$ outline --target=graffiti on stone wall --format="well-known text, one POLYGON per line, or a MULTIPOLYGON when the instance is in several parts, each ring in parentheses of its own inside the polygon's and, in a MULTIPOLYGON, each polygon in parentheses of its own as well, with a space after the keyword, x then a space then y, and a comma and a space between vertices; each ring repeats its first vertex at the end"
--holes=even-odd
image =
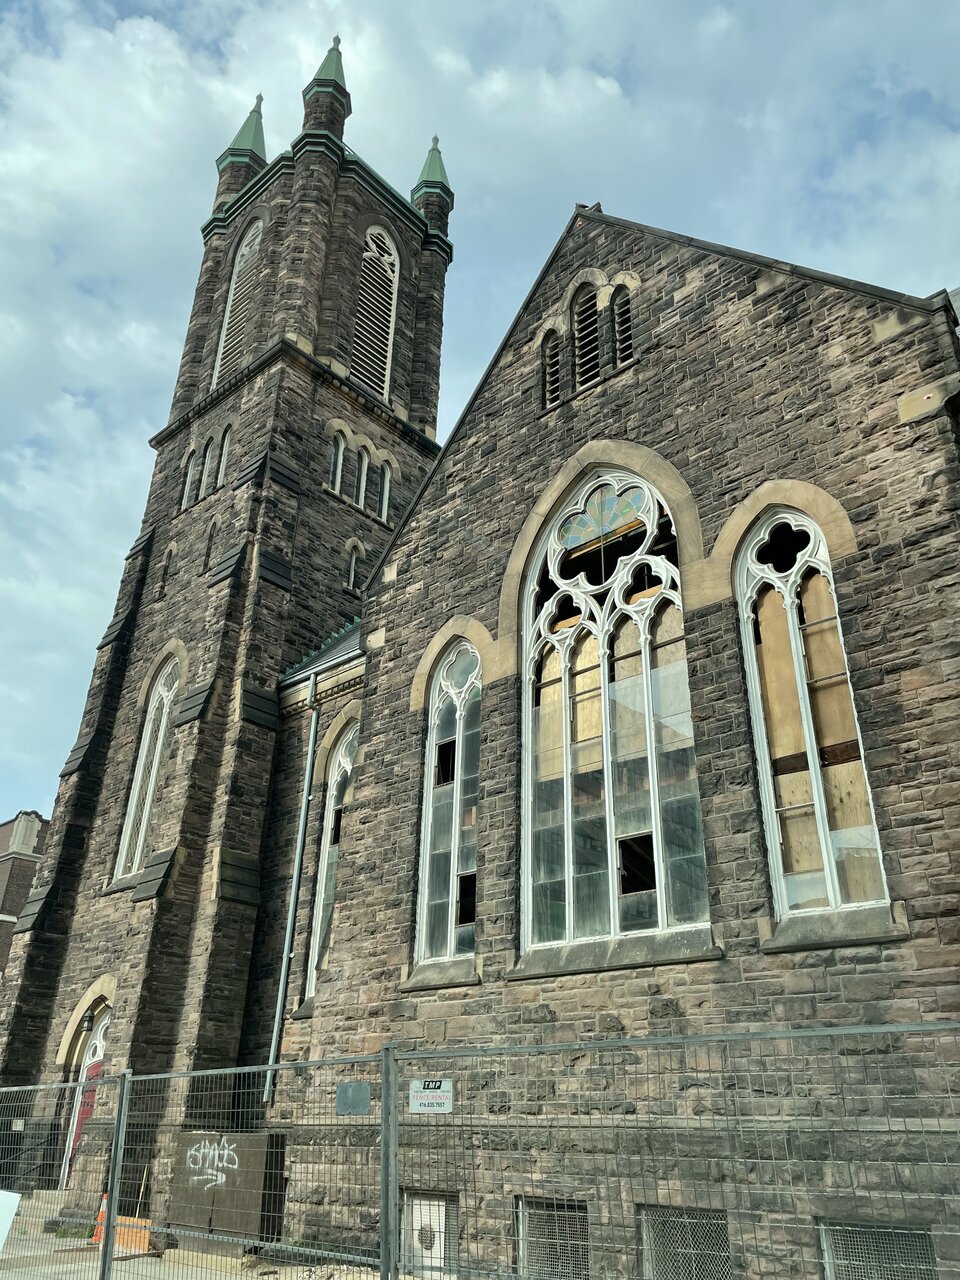
POLYGON ((226 1137, 222 1137, 219 1142, 204 1138, 188 1149, 186 1159, 187 1168, 191 1171, 191 1182, 201 1185, 204 1190, 223 1185, 226 1180, 226 1172, 238 1170, 239 1164, 235 1143, 228 1143, 226 1137))

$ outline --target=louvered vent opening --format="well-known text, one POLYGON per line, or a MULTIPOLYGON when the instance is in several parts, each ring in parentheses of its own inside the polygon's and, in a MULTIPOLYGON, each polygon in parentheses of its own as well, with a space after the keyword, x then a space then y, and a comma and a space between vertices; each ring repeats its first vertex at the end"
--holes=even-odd
POLYGON ((239 368, 246 351, 249 307, 256 279, 256 264, 262 232, 262 224, 258 223, 251 229, 238 252, 228 298, 220 348, 213 379, 214 386, 230 376, 239 368))
POLYGON ((574 338, 574 381, 577 388, 581 387, 594 380, 600 375, 600 331, 595 292, 591 289, 580 292, 575 302, 573 318, 574 338))
POLYGON ((625 289, 621 289, 615 294, 612 307, 614 334, 614 354, 616 365, 622 365, 634 357, 634 345, 629 292, 625 289))
POLYGON ((906 1229, 901 1230, 868 1226, 823 1227, 828 1280, 937 1280, 937 1268, 930 1234, 926 1231, 906 1229))
POLYGON ((545 339, 542 350, 543 370, 543 404, 546 409, 560 402, 560 343, 556 334, 551 334, 545 339))
POLYGON ((392 344, 398 262, 395 248, 386 233, 377 228, 367 233, 362 263, 355 324, 351 372, 357 380, 381 397, 387 398, 392 344))
POLYGON ((642 1280, 731 1280, 732 1275, 727 1220, 724 1212, 663 1208, 642 1210, 640 1223, 643 1261, 642 1280))
POLYGON ((521 1273, 530 1280, 589 1280, 589 1244, 587 1207, 582 1203, 557 1201, 523 1201, 520 1207, 521 1273))
POLYGON ((457 1197, 439 1196, 423 1196, 412 1193, 404 1193, 401 1250, 401 1264, 404 1271, 414 1275, 453 1276, 457 1272, 459 1229, 457 1197))

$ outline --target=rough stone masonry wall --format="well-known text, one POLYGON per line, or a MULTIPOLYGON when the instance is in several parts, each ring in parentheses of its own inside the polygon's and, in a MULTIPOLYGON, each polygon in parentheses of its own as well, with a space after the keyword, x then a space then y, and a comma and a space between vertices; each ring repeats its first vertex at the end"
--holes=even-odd
POLYGON ((376 584, 363 617, 369 648, 361 741, 365 754, 349 825, 359 844, 342 852, 341 923, 355 940, 332 952, 313 1018, 313 1050, 376 1048, 384 1039, 419 1042, 566 1039, 612 1034, 951 1016, 959 1008, 957 923, 958 647, 953 586, 960 570, 955 511, 957 468, 954 421, 934 392, 930 416, 901 422, 899 398, 957 373, 956 349, 947 314, 812 280, 596 218, 580 218, 555 259, 392 554, 397 579, 376 584), (714 932, 724 954, 715 961, 508 981, 518 955, 520 682, 508 674, 483 690, 477 948, 481 985, 401 994, 412 961, 425 715, 408 709, 413 675, 426 645, 455 613, 478 619, 496 639, 500 585, 523 521, 564 462, 587 442, 611 439, 643 444, 669 460, 692 490, 708 553, 735 507, 767 479, 809 481, 836 497, 853 523, 860 551, 835 561, 839 604, 892 900, 906 911, 908 939, 768 955, 758 949, 762 926, 770 933, 772 907, 735 607, 730 598, 687 611, 687 645, 714 932), (547 413, 540 412, 537 334, 578 269, 635 270, 642 282, 634 306, 640 349, 635 363, 547 413))

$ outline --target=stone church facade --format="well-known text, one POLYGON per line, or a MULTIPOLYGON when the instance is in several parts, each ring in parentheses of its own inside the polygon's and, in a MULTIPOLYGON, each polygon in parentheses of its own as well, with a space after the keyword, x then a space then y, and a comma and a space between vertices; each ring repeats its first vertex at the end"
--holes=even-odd
POLYGON ((12 945, 0 1022, 3 1076, 15 1084, 76 1078, 94 1036, 107 1070, 191 1070, 411 1045, 540 1043, 655 1034, 952 1020, 958 1011, 960 748, 957 501, 960 350, 949 296, 910 297, 577 207, 442 452, 434 441, 451 189, 436 142, 408 201, 341 142, 350 102, 336 45, 304 93, 304 129, 288 151, 266 164, 258 105, 224 156, 169 423, 151 442, 158 455, 141 532, 126 560, 115 614, 99 647, 79 736, 66 764, 37 877, 12 945))

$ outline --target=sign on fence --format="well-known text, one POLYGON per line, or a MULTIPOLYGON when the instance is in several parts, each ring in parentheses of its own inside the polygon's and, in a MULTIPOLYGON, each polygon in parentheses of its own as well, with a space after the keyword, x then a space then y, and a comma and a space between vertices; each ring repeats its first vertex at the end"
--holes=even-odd
POLYGON ((409 1094, 409 1109, 411 1113, 451 1113, 453 1109, 453 1079, 436 1079, 424 1078, 411 1080, 409 1094))

